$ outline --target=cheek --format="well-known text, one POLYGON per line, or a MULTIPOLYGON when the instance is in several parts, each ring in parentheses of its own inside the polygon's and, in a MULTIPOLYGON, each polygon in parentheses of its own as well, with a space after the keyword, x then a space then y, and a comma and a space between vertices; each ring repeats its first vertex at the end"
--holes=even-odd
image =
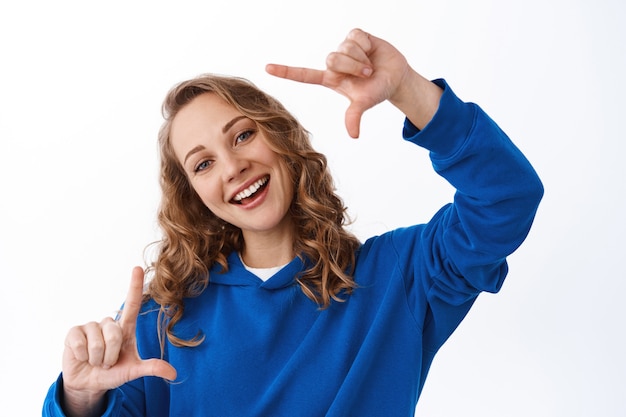
POLYGON ((191 184, 196 193, 204 204, 206 206, 213 211, 213 207, 218 203, 222 202, 221 195, 219 192, 219 188, 214 184, 209 181, 197 181, 191 184))

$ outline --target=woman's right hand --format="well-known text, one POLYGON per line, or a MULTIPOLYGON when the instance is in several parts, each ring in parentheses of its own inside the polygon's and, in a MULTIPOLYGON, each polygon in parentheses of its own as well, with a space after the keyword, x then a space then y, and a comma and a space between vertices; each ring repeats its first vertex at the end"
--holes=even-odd
POLYGON ((93 322, 72 328, 66 337, 63 358, 63 387, 64 391, 63 408, 67 415, 99 415, 104 411, 106 391, 120 386, 129 381, 146 376, 155 376, 171 380, 176 379, 176 370, 166 361, 158 359, 140 359, 136 343, 136 324, 142 301, 144 273, 143 268, 135 267, 132 272, 131 283, 120 319, 116 321, 109 317, 99 323, 93 322))

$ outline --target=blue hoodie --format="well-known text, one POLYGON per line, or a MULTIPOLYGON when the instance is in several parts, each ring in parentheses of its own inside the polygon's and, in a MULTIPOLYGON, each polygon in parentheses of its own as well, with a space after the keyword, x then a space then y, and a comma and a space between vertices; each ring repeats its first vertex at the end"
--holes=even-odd
MULTIPOLYGON (((179 348, 167 343, 164 357, 179 373, 173 384, 151 376, 132 381, 108 393, 107 416, 361 416, 412 416, 435 353, 465 317, 480 291, 498 292, 507 273, 506 257, 524 242, 544 191, 540 180, 524 156, 492 120, 475 104, 461 102, 443 80, 434 81, 444 90, 437 114, 421 132, 406 119, 403 132, 404 138, 429 150, 434 169, 456 188, 454 202, 441 208, 428 223, 395 230, 367 240, 358 250, 354 277, 359 287, 342 303, 334 302, 324 311, 304 295, 293 279, 307 266, 298 257, 265 282, 246 270, 236 252, 229 256, 229 272, 220 274, 218 266, 210 272, 210 284, 200 296, 185 300, 184 318, 174 327, 178 337, 191 338, 201 332, 206 338, 198 348, 179 348)), ((150 301, 144 305, 137 324, 138 345, 142 358, 161 357, 157 333, 157 303, 150 301)), ((43 416, 61 416, 62 375, 52 386, 44 403, 43 416)))

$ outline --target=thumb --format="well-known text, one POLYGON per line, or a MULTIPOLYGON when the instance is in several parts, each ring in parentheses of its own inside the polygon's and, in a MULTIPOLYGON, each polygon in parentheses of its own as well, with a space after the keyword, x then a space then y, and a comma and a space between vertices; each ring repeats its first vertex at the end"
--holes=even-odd
POLYGON ((172 381, 176 379, 177 375, 176 369, 170 364, 164 360, 158 359, 149 359, 145 360, 141 360, 139 366, 135 367, 133 370, 134 375, 129 376, 131 380, 146 376, 153 376, 163 378, 172 381))
POLYGON ((360 103, 352 102, 348 108, 345 113, 345 125, 349 135, 353 138, 358 138, 360 133, 360 123, 362 115, 365 111, 368 108, 359 104, 360 103))

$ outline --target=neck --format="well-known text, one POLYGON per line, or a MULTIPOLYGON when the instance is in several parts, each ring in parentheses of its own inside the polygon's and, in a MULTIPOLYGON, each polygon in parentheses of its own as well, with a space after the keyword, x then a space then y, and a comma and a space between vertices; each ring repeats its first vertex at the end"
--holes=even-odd
POLYGON ((290 228, 288 232, 276 233, 244 233, 244 247, 241 253, 241 256, 245 264, 254 268, 265 268, 284 265, 290 262, 294 256, 293 246, 294 238, 293 230, 290 228))

